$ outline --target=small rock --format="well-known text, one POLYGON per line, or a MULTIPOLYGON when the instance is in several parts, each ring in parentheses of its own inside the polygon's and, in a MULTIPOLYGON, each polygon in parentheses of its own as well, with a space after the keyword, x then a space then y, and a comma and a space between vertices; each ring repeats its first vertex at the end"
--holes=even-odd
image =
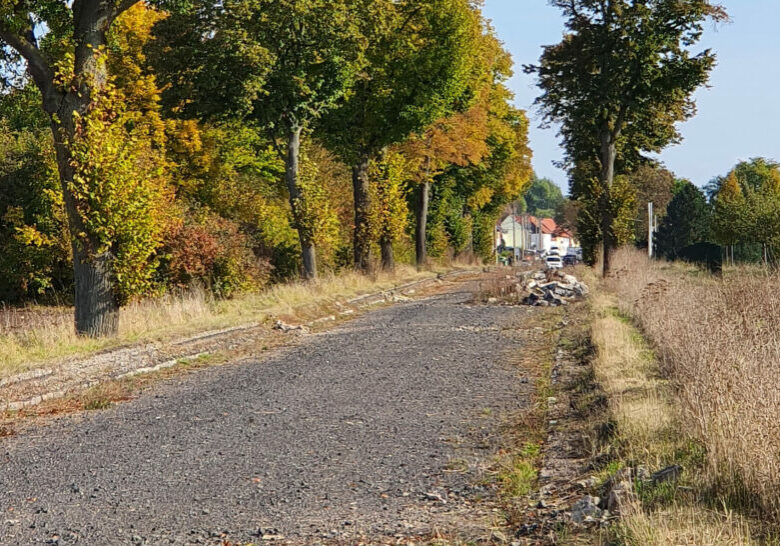
POLYGON ((651 475, 651 480, 655 483, 661 483, 678 479, 683 469, 681 465, 673 465, 656 472, 651 475))
POLYGON ((434 492, 424 493, 424 498, 427 500, 435 501, 440 502, 443 504, 447 504, 447 500, 441 495, 437 493, 434 492))
POLYGON ((599 497, 595 497, 588 495, 579 500, 572 506, 571 517, 572 521, 577 524, 582 524, 597 519, 601 516, 602 511, 598 506, 600 501, 599 497))
POLYGON ((273 329, 283 331, 281 332, 301 331, 305 331, 304 327, 300 325, 294 326, 287 324, 280 320, 277 320, 274 325, 273 329))

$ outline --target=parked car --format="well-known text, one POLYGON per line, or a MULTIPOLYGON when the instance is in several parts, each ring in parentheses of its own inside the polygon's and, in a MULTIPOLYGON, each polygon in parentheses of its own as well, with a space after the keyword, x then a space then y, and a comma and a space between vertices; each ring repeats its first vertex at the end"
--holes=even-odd
POLYGON ((558 246, 551 246, 550 250, 549 251, 549 255, 555 255, 560 256, 560 250, 558 246))
POLYGON ((562 262, 563 260, 563 265, 576 265, 579 261, 576 255, 572 254, 568 254, 564 256, 563 255, 562 262))
POLYGON ((560 256, 554 255, 549 255, 545 260, 545 264, 547 269, 561 269, 563 266, 563 262, 560 256))

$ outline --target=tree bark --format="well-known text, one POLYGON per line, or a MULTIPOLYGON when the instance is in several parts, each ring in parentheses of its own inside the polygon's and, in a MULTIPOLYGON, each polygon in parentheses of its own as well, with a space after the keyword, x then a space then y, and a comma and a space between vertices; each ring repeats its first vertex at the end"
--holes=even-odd
POLYGON ((419 186, 418 195, 418 200, 416 210, 416 222, 415 237, 416 259, 417 269, 421 270, 427 266, 427 220, 429 204, 430 183, 427 179, 419 186))
POLYGON ((352 174, 355 215, 355 226, 353 239, 354 262, 356 270, 366 273, 370 272, 371 235, 370 230, 370 205, 368 169, 370 160, 370 156, 366 153, 353 168, 352 174))
POLYGON ((96 256, 84 257, 82 249, 74 250, 75 310, 75 317, 76 331, 81 335, 92 337, 102 337, 115 334, 118 330, 119 320, 119 306, 114 290, 112 267, 113 255, 109 252, 105 252, 96 256))
POLYGON ((302 127, 294 122, 289 129, 287 137, 287 154, 285 160, 285 176, 295 227, 298 232, 302 255, 302 275, 307 280, 317 279, 316 249, 313 240, 313 236, 306 224, 306 220, 301 209, 301 202, 302 196, 299 183, 299 171, 300 143, 302 127))
POLYGON ((395 272, 395 266, 393 244, 389 237, 383 234, 380 238, 381 262, 382 270, 386 272, 395 272))
POLYGON ((601 133, 601 179, 602 191, 600 203, 601 213, 602 247, 602 276, 606 277, 610 271, 611 265, 611 254, 614 247, 612 207, 611 206, 611 191, 614 179, 614 172, 616 157, 616 140, 608 129, 604 129, 601 133))

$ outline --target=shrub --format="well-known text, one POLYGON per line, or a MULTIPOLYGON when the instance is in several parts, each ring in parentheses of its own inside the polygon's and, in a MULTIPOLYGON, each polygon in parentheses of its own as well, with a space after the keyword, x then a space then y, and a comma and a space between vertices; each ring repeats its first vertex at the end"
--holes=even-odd
POLYGON ((185 220, 172 228, 167 238, 165 248, 165 266, 163 270, 163 277, 172 286, 182 287, 198 283, 205 285, 220 296, 229 297, 237 292, 257 288, 265 284, 270 278, 271 268, 268 261, 257 258, 252 250, 251 238, 240 231, 237 224, 208 211, 201 211, 185 216, 185 220))

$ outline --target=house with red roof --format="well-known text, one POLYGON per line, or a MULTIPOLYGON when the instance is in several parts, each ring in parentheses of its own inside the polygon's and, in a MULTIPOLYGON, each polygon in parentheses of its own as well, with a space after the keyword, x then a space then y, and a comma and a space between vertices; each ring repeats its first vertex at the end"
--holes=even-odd
POLYGON ((497 227, 497 247, 504 249, 515 249, 518 256, 522 250, 549 251, 553 246, 557 246, 563 255, 568 248, 578 245, 572 233, 555 222, 553 218, 539 218, 530 214, 516 215, 509 215, 505 217, 497 227))

